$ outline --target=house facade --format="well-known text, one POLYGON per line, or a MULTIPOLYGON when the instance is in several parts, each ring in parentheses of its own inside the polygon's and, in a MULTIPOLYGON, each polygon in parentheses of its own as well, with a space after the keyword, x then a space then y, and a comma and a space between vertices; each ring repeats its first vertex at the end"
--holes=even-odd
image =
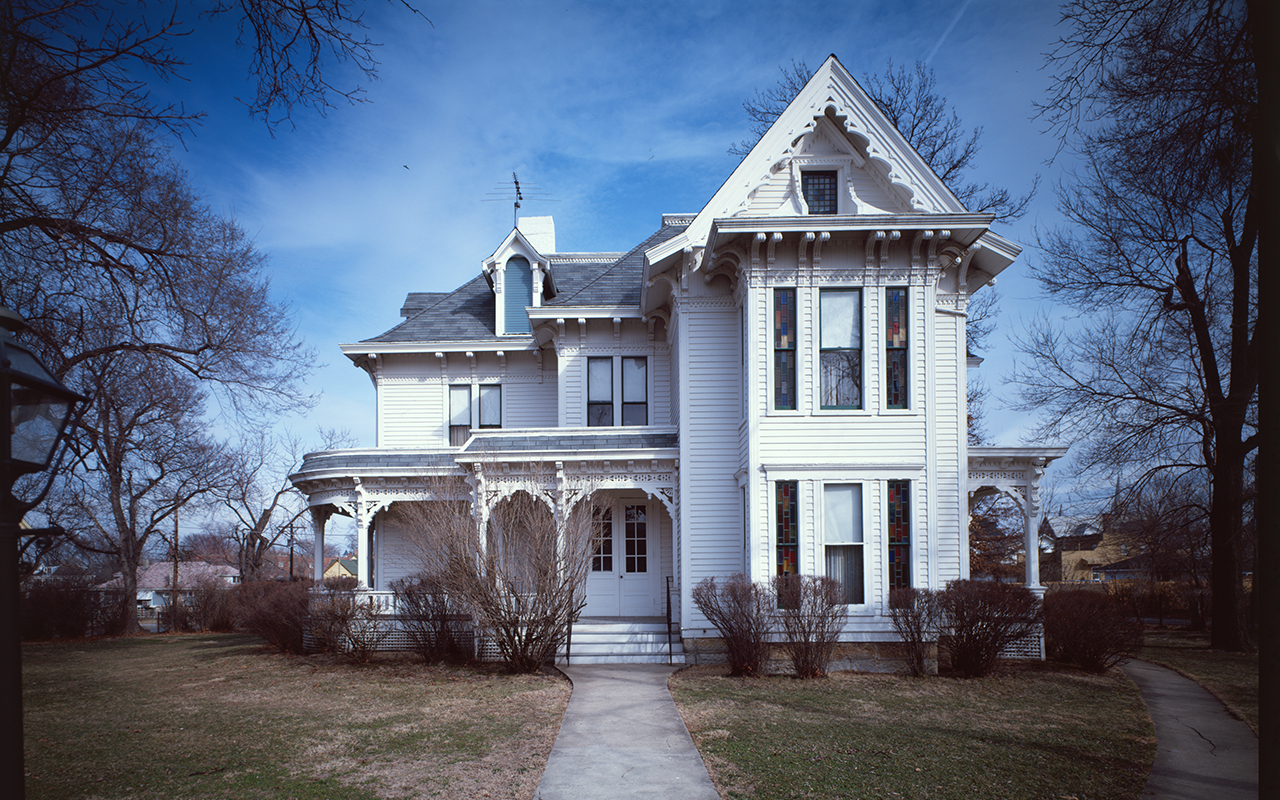
MULTIPOLYGON (((699 580, 742 572, 760 581, 781 573, 826 574, 842 585, 851 616, 843 638, 851 642, 894 641, 887 595, 897 585, 936 588, 968 575, 968 506, 971 495, 1000 490, 1016 498, 1027 516, 1029 543, 1039 522, 1038 479, 1060 449, 970 448, 967 444, 965 319, 969 299, 1013 263, 1021 248, 990 230, 992 215, 967 212, 838 62, 830 57, 701 211, 663 216, 653 235, 626 253, 559 252, 550 218, 523 219, 481 263, 477 277, 450 293, 409 293, 399 326, 342 350, 376 386, 377 448, 310 453, 292 481, 310 499, 319 553, 330 514, 354 516, 359 540, 358 580, 375 592, 420 569, 402 509, 408 503, 463 501, 479 515, 532 484, 554 514, 568 513, 585 492, 603 501, 584 617, 654 618, 670 607, 685 641, 718 635, 689 599, 699 580)), ((1027 568, 1029 585, 1039 584, 1034 544, 1027 568)))

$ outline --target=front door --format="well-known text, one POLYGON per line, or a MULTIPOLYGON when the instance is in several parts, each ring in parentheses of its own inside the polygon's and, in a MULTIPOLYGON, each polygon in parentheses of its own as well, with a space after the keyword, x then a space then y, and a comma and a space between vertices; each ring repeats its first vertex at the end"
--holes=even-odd
POLYGON ((593 550, 591 570, 588 580, 586 616, 649 616, 657 613, 653 587, 659 566, 651 539, 650 522, 645 504, 621 501, 599 509, 593 524, 593 550))

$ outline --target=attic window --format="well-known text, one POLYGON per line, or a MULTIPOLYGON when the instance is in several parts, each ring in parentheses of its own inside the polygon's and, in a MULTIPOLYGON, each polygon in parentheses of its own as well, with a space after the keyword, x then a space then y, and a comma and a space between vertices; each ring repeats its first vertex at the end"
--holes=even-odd
POLYGON ((837 195, 836 191, 837 175, 836 171, 805 171, 801 175, 802 191, 810 215, 837 215, 837 195))

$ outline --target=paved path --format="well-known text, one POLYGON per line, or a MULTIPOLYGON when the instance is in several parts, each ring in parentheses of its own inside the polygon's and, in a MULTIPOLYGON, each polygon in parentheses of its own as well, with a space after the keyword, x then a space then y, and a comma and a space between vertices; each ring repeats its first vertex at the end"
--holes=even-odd
POLYGON ((1255 800, 1259 795, 1258 772, 1258 740, 1247 724, 1232 717, 1215 697, 1196 683, 1167 668, 1147 662, 1134 660, 1125 665, 1124 670, 1137 684, 1154 723, 1157 742, 1156 757, 1142 797, 1164 800, 1255 800))
POLYGON ((718 795, 667 688, 667 678, 676 668, 665 665, 584 665, 561 668, 574 684, 571 697, 559 732, 535 795, 535 800, 573 800, 651 798, 666 800, 718 800, 718 795))

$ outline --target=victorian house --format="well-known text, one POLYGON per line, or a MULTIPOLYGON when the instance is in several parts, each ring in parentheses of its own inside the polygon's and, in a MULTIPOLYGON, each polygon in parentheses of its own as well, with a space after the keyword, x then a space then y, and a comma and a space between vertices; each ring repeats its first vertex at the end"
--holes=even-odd
POLYGON ((1037 586, 1038 481, 1045 467, 1062 449, 972 448, 966 444, 966 309, 970 299, 1016 260, 1020 247, 990 230, 992 215, 967 212, 833 56, 823 65, 701 211, 663 215, 653 234, 625 253, 560 252, 550 218, 524 218, 480 263, 475 278, 450 293, 408 293, 399 326, 342 350, 376 386, 377 448, 311 453, 292 479, 312 505, 318 554, 331 513, 353 515, 359 536, 358 580, 375 593, 416 569, 396 512, 397 504, 430 501, 430 477, 453 474, 480 514, 541 475, 553 503, 572 504, 573 487, 589 486, 606 503, 582 615, 622 623, 662 617, 670 601, 679 642, 718 636, 689 598, 699 580, 742 572, 758 580, 793 572, 831 576, 842 585, 851 617, 843 638, 868 648, 897 640, 886 612, 888 593, 895 586, 939 587, 968 574, 968 506, 972 496, 1000 490, 1016 498, 1027 516, 1028 584, 1037 586))

